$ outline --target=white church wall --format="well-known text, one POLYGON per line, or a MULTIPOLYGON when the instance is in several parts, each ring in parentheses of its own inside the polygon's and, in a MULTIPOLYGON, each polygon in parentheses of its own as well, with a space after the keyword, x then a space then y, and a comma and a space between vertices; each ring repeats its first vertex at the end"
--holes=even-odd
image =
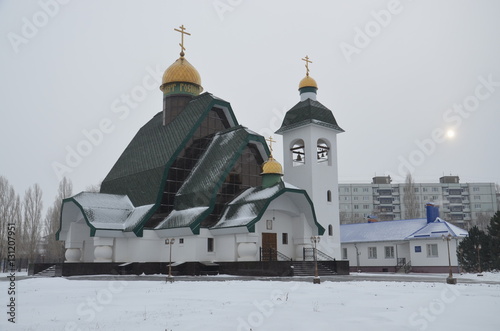
POLYGON ((336 132, 332 130, 318 125, 311 124, 288 131, 283 134, 284 162, 284 180, 307 191, 314 204, 317 220, 327 231, 325 236, 320 243, 320 249, 329 255, 337 259, 341 259, 340 238, 339 203, 338 195, 337 142, 336 132), (304 164, 298 165, 292 161, 293 154, 290 150, 298 139, 304 140, 304 164), (317 144, 320 140, 326 143, 329 148, 328 157, 328 161, 322 162, 318 162, 317 153, 317 144), (333 236, 328 238, 328 227, 331 224, 333 228, 333 236), (328 191, 330 191, 330 197, 328 200, 328 191))

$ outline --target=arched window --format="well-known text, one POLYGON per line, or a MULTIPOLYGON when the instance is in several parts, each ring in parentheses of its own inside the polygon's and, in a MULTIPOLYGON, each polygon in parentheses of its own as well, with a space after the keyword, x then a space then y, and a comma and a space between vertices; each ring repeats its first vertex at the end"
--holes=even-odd
POLYGON ((331 192, 329 189, 327 192, 327 201, 330 202, 332 201, 331 192))
POLYGON ((293 143, 291 148, 290 148, 293 166, 299 166, 304 165, 306 161, 305 148, 304 142, 301 138, 293 143))
POLYGON ((328 227, 328 234, 329 236, 333 236, 333 226, 330 224, 328 227))
POLYGON ((330 148, 328 143, 324 140, 320 138, 317 142, 317 161, 318 163, 322 163, 329 164, 328 162, 329 158, 329 152, 330 148))

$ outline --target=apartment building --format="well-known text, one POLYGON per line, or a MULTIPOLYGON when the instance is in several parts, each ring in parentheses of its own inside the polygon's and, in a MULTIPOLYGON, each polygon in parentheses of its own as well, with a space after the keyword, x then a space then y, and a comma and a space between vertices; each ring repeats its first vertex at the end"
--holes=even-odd
POLYGON ((369 184, 339 184, 339 199, 341 223, 344 224, 365 222, 367 218, 373 217, 383 221, 425 217, 425 206, 426 202, 432 202, 440 206, 442 218, 460 227, 467 229, 479 222, 487 220, 499 209, 500 204, 495 183, 461 183, 458 176, 442 176, 437 183, 414 183, 412 192, 408 192, 406 183, 392 184, 390 176, 375 176, 369 184), (417 215, 411 215, 404 204, 405 196, 411 194, 416 203, 418 210, 417 215))

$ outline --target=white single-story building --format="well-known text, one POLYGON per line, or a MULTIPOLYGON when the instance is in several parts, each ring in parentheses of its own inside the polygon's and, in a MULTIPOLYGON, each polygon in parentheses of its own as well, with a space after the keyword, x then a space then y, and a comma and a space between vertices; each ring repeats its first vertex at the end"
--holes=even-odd
POLYGON ((458 272, 457 247, 462 239, 467 236, 468 232, 449 223, 438 217, 437 207, 428 205, 428 219, 417 219, 362 223, 341 225, 341 237, 342 259, 349 260, 350 271, 381 272, 449 272, 448 242, 452 271, 458 272), (451 240, 443 239, 444 235, 451 240), (429 207, 434 211, 429 213, 429 207))

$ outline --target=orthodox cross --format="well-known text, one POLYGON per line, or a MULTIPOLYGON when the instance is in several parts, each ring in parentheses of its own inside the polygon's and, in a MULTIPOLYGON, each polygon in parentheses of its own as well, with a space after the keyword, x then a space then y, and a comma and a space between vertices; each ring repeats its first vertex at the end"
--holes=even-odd
POLYGON ((307 63, 305 65, 306 69, 306 75, 309 76, 309 63, 312 63, 312 61, 310 61, 308 56, 306 54, 306 57, 301 59, 307 63))
POLYGON ((184 36, 185 34, 190 36, 191 34, 185 31, 185 28, 182 24, 179 28, 179 29, 174 28, 174 30, 181 33, 181 43, 179 44, 181 47, 181 51, 180 55, 183 56, 184 56, 184 49, 185 51, 184 42, 184 36))
POLYGON ((273 140, 272 136, 269 136, 271 137, 264 139, 269 142, 269 146, 271 154, 272 154, 273 149, 272 148, 272 143, 277 141, 273 140))

